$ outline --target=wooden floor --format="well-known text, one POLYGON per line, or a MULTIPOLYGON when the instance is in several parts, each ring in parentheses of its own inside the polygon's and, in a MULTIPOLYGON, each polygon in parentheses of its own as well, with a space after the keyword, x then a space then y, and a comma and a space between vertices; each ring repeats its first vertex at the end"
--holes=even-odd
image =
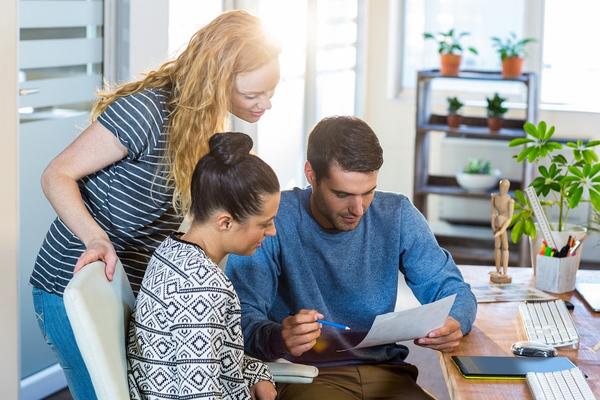
MULTIPOLYGON (((410 350, 407 361, 417 366, 419 370, 418 384, 439 400, 450 400, 445 383, 442 376, 438 359, 435 351, 422 348, 411 343, 406 343, 410 350)), ((46 400, 73 400, 67 388, 64 390, 46 398, 46 400)))

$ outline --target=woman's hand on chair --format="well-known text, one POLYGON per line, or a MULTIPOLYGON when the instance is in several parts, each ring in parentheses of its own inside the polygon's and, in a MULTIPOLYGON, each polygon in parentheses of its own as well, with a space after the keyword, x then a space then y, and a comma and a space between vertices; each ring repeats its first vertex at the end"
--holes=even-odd
POLYGON ((105 262, 105 273, 108 280, 112 281, 118 256, 117 255, 113 245, 107 236, 106 238, 95 238, 89 242, 86 249, 78 259, 73 272, 76 273, 86 265, 99 260, 105 262))
POLYGON ((253 400, 273 400, 276 398, 277 394, 275 387, 270 381, 260 381, 254 385, 250 388, 251 396, 253 400))

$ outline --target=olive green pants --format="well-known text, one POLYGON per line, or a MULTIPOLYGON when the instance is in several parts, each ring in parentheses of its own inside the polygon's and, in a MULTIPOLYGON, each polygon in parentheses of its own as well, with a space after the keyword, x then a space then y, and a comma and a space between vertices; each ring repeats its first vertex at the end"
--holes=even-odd
POLYGON ((404 364, 406 365, 365 365, 319 368, 319 374, 311 384, 277 384, 278 400, 353 400, 360 399, 368 400, 401 399, 424 399, 429 400, 434 399, 416 384, 418 372, 414 365, 404 364))

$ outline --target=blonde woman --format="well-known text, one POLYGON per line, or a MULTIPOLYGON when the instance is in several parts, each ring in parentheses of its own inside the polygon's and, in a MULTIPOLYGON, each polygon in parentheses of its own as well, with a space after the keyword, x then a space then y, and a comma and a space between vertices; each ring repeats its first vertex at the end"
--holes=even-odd
POLYGON ((111 280, 117 258, 121 260, 135 292, 139 290, 146 266, 153 252, 166 237, 177 229, 189 208, 191 175, 198 160, 207 153, 209 137, 224 130, 229 112, 248 122, 256 122, 271 106, 270 99, 279 80, 278 49, 266 36, 257 18, 243 11, 233 11, 222 14, 194 35, 185 50, 177 59, 167 62, 138 81, 124 84, 112 91, 101 93, 92 111, 92 124, 49 164, 42 176, 42 189, 59 216, 52 224, 42 245, 30 280, 38 322, 48 344, 53 348, 65 373, 70 391, 75 399, 95 399, 94 389, 72 333, 64 308, 62 294, 73 274, 91 261, 100 260, 106 262, 106 275, 111 280))

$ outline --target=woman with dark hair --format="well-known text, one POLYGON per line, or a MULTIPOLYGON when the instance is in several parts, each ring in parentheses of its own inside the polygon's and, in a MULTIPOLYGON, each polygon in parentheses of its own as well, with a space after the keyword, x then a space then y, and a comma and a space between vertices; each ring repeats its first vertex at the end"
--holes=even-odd
POLYGON ((209 141, 210 151, 196 164, 191 183, 191 212, 193 219, 189 231, 184 234, 174 233, 160 244, 149 262, 136 303, 136 307, 129 326, 128 360, 129 364, 128 377, 131 399, 225 398, 246 399, 274 399, 276 394, 271 375, 265 364, 258 360, 244 355, 240 303, 232 284, 217 265, 226 254, 252 255, 265 237, 275 235, 274 219, 279 205, 279 183, 273 170, 261 159, 249 153, 252 147, 252 139, 243 133, 223 133, 214 135, 209 141))

